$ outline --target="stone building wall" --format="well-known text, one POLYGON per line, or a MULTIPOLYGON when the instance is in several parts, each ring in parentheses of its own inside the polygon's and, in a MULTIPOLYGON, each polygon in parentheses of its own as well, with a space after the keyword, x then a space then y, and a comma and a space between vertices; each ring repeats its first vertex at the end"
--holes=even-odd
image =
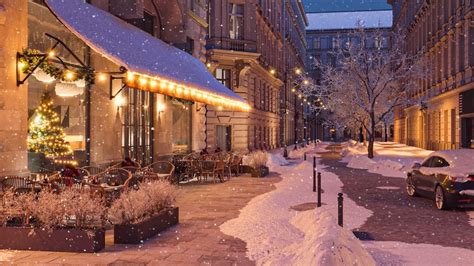
POLYGON ((473 74, 474 58, 474 48, 472 44, 474 40, 474 1, 470 0, 462 1, 443 1, 391 1, 395 8, 394 21, 394 27, 406 29, 408 33, 406 51, 411 54, 422 53, 428 58, 429 64, 433 67, 433 71, 413 89, 409 93, 410 98, 415 102, 423 103, 423 107, 419 106, 409 106, 395 117, 395 139, 408 144, 435 150, 460 148, 467 132, 462 132, 461 125, 462 119, 472 119, 474 114, 467 114, 460 117, 459 95, 463 92, 474 89, 474 78, 473 74))
POLYGON ((22 174, 27 172, 27 99, 28 87, 27 83, 18 87, 16 83, 16 52, 21 51, 27 46, 28 34, 27 28, 28 18, 28 9, 26 0, 2 0, 0 3, 0 103, 0 174, 4 175, 15 174, 22 174))

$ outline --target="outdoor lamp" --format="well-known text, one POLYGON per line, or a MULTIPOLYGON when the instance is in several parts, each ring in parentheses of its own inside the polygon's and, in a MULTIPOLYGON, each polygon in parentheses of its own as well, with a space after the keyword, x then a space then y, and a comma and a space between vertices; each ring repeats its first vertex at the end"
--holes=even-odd
POLYGON ((164 103, 158 103, 157 106, 157 110, 158 114, 160 114, 165 111, 166 108, 164 103))
POLYGON ((118 108, 123 107, 126 105, 126 99, 122 96, 117 97, 115 98, 115 102, 118 108))

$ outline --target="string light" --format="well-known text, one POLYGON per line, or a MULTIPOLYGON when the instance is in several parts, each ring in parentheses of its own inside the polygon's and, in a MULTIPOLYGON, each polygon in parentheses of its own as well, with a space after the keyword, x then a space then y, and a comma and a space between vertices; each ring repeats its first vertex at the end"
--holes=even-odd
POLYGON ((65 79, 70 81, 75 79, 76 74, 72 71, 71 70, 67 70, 66 72, 65 70, 65 79))
POLYGON ((271 69, 270 72, 270 74, 275 75, 276 72, 275 69, 271 69))
POLYGON ((295 73, 298 75, 302 74, 301 73, 301 69, 297 68, 296 67, 295 73))
POLYGON ((146 86, 148 82, 148 80, 144 78, 140 78, 139 81, 140 85, 142 86, 146 86))
POLYGON ((18 64, 18 68, 21 70, 23 70, 26 66, 27 65, 23 62, 19 62, 18 64))
POLYGON ((55 57, 56 54, 55 53, 52 49, 48 54, 48 55, 50 58, 55 57))
POLYGON ((307 80, 305 80, 303 81, 304 85, 308 85, 309 83, 309 81, 307 80))
POLYGON ((161 93, 167 94, 171 96, 178 96, 182 99, 201 102, 212 105, 217 105, 224 107, 242 111, 248 111, 251 109, 249 105, 240 101, 227 98, 223 96, 193 88, 180 85, 176 83, 144 75, 140 75, 128 71, 127 76, 126 85, 130 87, 137 87, 135 81, 139 75, 139 81, 140 89, 147 90, 153 89, 159 85, 161 89, 161 93))

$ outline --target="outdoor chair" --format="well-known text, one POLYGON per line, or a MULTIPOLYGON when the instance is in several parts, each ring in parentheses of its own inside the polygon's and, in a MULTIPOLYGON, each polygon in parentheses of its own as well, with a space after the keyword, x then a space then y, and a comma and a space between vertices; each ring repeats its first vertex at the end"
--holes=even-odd
POLYGON ((5 177, 0 177, 0 188, 4 194, 7 190, 11 190, 15 193, 19 194, 23 193, 34 192, 35 187, 33 181, 31 181, 29 177, 11 176, 3 176, 5 177))
POLYGON ((152 173, 156 174, 160 179, 169 180, 167 181, 173 182, 175 170, 175 166, 171 163, 167 161, 159 161, 154 163, 153 163, 143 168, 143 170, 145 173, 145 175, 148 175, 152 173))
POLYGON ((69 187, 72 188, 76 188, 80 189, 82 185, 82 180, 78 180, 72 177, 64 176, 62 176, 60 172, 51 176, 47 177, 48 185, 50 190, 54 192, 59 193, 65 189, 69 187))
POLYGON ((95 166, 85 166, 78 169, 81 171, 88 171, 86 172, 90 175, 88 176, 93 176, 101 173, 105 171, 107 168, 95 166))
POLYGON ((219 178, 222 183, 222 178, 224 174, 225 168, 225 164, 223 161, 207 160, 201 162, 201 170, 200 172, 202 177, 204 177, 206 181, 209 176, 211 176, 214 183, 216 183, 216 179, 219 178))
POLYGON ((128 171, 124 169, 118 168, 110 168, 97 175, 93 176, 92 184, 102 187, 104 191, 107 205, 110 205, 115 199, 119 197, 123 190, 134 187, 134 182, 133 175, 128 171))
POLYGON ((243 157, 240 155, 234 154, 232 160, 232 162, 230 164, 231 173, 234 172, 236 176, 240 175, 241 166, 243 157))
POLYGON ((187 180, 191 180, 196 176, 197 176, 199 181, 200 176, 200 168, 199 161, 195 159, 189 158, 191 159, 186 160, 185 163, 184 171, 180 174, 180 176, 179 180, 185 180, 185 176, 187 180))

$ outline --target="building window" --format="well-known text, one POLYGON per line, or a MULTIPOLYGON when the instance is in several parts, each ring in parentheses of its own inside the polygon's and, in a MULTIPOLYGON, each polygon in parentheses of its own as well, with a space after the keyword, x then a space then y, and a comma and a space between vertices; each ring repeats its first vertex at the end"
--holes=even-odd
POLYGON ((223 151, 231 151, 232 147, 232 137, 231 133, 232 131, 232 127, 228 125, 217 125, 216 127, 217 135, 216 148, 218 147, 223 151))
MULTIPOLYGON (((28 138, 24 144, 28 143, 30 156, 34 156, 34 160, 29 160, 28 167, 31 172, 45 171, 44 166, 50 164, 53 160, 45 157, 49 153, 62 151, 54 147, 55 143, 67 142, 73 154, 57 157, 57 159, 75 160, 79 166, 87 165, 86 135, 86 123, 87 119, 85 89, 71 84, 64 83, 48 75, 43 71, 38 70, 28 80, 27 118, 28 122, 28 138), (47 109, 53 112, 48 115, 42 115, 39 108, 43 101, 43 96, 46 98, 45 92, 49 95, 52 105, 47 109), (57 137, 57 130, 49 130, 46 123, 50 123, 65 133, 64 137, 57 137), (44 145, 35 146, 33 139, 45 141, 44 145), (52 121, 52 115, 59 117, 59 122, 52 121), (46 142, 52 136, 54 141, 46 142)), ((52 16, 44 5, 43 1, 28 1, 28 20, 33 21, 41 21, 45 23, 28 23, 28 47, 47 53, 51 47, 51 40, 43 34, 46 32, 50 33, 64 41, 79 58, 84 58, 85 44, 71 33, 64 30, 63 26, 52 16)), ((78 62, 68 52, 61 49, 55 49, 56 54, 66 63, 77 64, 78 62)), ((52 63, 55 67, 63 68, 63 64, 52 63)))
POLYGON ((173 99, 169 101, 169 105, 172 113, 172 149, 173 153, 178 154, 191 152, 192 148, 192 105, 173 99))
POLYGON ((231 86, 231 71, 232 70, 228 69, 217 68, 215 72, 215 76, 217 80, 223 84, 225 86, 230 89, 232 89, 231 86))
POLYGON ((318 36, 317 38, 314 38, 313 41, 313 48, 316 49, 321 49, 321 40, 318 36))
POLYGON ((331 49, 332 48, 338 48, 338 44, 339 42, 337 37, 332 37, 331 49))
POLYGON ((383 38, 379 37, 375 37, 374 43, 375 47, 375 48, 380 49, 382 48, 383 44, 383 38))
POLYGON ((231 39, 243 39, 244 21, 243 13, 244 7, 243 5, 239 4, 230 4, 229 25, 229 35, 231 39))

